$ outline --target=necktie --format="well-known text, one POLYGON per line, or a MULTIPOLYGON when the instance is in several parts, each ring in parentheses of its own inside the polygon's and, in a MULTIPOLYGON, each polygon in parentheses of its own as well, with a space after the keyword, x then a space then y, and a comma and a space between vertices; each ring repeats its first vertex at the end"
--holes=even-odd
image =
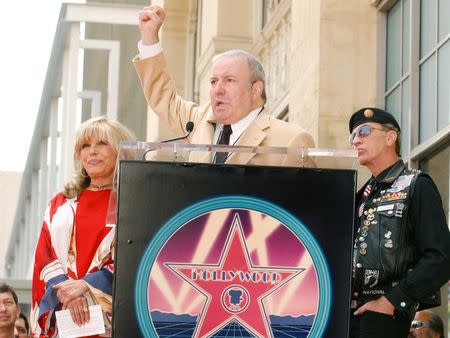
MULTIPOLYGON (((224 125, 223 128, 222 132, 217 143, 217 144, 228 145, 229 143, 230 136, 232 132, 232 130, 231 125, 224 125)), ((225 162, 228 155, 228 153, 226 152, 217 152, 215 158, 215 163, 219 163, 220 164, 225 162)))

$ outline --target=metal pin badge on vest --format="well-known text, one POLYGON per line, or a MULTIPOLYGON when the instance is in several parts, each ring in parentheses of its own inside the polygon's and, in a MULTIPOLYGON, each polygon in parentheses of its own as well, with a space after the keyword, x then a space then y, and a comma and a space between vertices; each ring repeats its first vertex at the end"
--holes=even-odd
POLYGON ((403 212, 403 211, 405 207, 404 203, 398 203, 396 204, 395 217, 400 217, 401 219, 403 212))
POLYGON ((392 239, 386 239, 385 242, 384 246, 387 248, 393 248, 393 243, 392 239))
POLYGON ((359 252, 361 255, 365 255, 367 252, 367 244, 366 242, 362 242, 361 244, 360 242, 360 247, 359 252))

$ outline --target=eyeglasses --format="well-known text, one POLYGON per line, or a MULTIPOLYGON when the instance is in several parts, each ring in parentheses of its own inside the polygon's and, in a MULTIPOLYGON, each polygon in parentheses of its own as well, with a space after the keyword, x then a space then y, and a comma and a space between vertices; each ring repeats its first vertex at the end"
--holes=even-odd
POLYGON ((349 143, 352 144, 356 136, 357 136, 360 138, 364 138, 370 135, 373 131, 373 130, 388 131, 388 129, 382 128, 376 128, 370 125, 368 125, 366 124, 353 131, 349 136, 349 143))
POLYGON ((425 328, 429 327, 429 326, 421 321, 417 321, 416 320, 412 321, 411 325, 411 329, 418 329, 425 328))

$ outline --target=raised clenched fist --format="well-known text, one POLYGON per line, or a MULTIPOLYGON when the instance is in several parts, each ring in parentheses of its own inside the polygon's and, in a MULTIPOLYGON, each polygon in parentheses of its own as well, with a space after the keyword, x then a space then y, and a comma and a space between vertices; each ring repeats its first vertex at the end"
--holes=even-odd
POLYGON ((141 38, 143 45, 151 45, 159 42, 158 34, 166 15, 164 9, 158 6, 149 6, 143 8, 139 13, 139 27, 141 34, 141 38))

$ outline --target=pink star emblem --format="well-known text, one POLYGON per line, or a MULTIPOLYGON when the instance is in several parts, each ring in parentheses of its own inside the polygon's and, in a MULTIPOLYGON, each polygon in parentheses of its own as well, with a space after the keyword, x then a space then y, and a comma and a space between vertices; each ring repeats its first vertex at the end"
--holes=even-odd
POLYGON ((305 269, 295 267, 291 268, 279 267, 256 267, 252 264, 246 244, 244 235, 238 214, 235 214, 231 228, 227 236, 218 264, 214 265, 208 264, 185 264, 165 263, 169 268, 205 296, 206 301, 197 319, 197 323, 193 337, 209 337, 233 321, 238 322, 250 332, 258 337, 273 337, 269 319, 264 307, 263 299, 285 284, 305 269))

